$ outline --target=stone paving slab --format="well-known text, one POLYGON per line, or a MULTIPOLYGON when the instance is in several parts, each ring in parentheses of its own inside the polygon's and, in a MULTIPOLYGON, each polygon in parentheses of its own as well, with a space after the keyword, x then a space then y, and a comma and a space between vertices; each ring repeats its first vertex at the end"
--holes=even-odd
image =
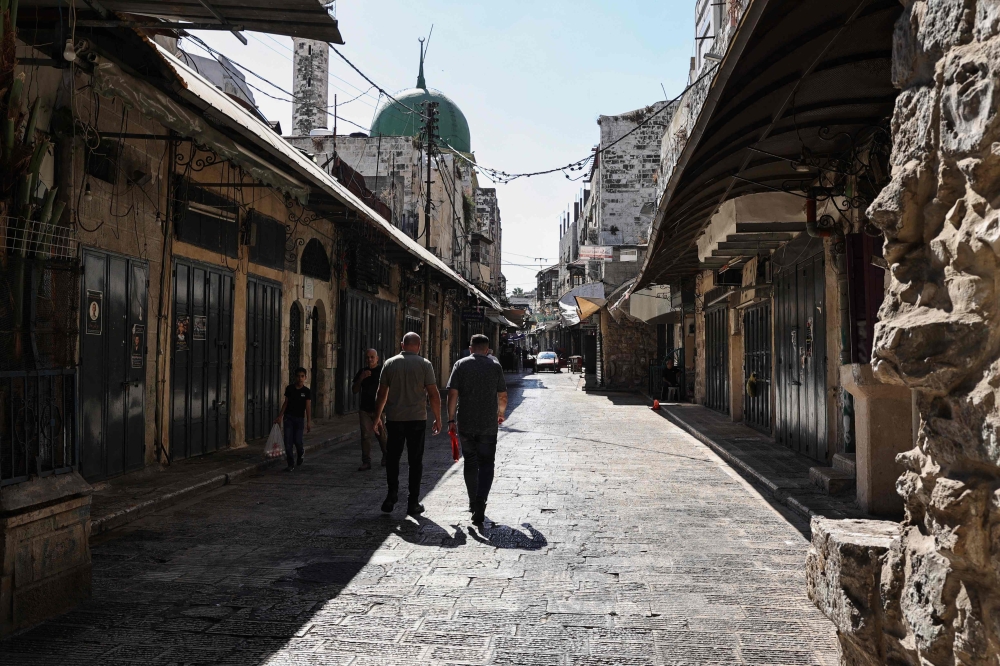
MULTIPOLYGON (((121 526, 172 505, 225 485, 241 481, 266 469, 284 464, 284 458, 268 459, 263 458, 265 440, 257 440, 241 448, 225 449, 211 454, 177 462, 169 465, 158 465, 95 485, 91 507, 91 536, 96 535, 121 526)), ((350 415, 315 422, 312 432, 304 437, 304 451, 309 455, 330 446, 346 443, 359 436, 357 417, 350 415)))
POLYGON ((778 444, 772 439, 743 424, 733 422, 726 416, 699 405, 685 404, 661 404, 660 413, 666 418, 712 448, 716 453, 767 491, 771 497, 808 519, 814 516, 839 519, 848 518, 872 518, 858 507, 852 491, 838 496, 827 495, 819 490, 810 480, 809 469, 820 463, 778 444))
MULTIPOLYGON (((379 511, 385 488, 382 471, 357 472, 357 446, 335 446, 308 457, 304 466, 289 473, 271 469, 182 502, 93 539, 94 597, 72 612, 0 644, 0 663, 58 666, 122 664, 149 666, 227 665, 558 664, 565 666, 839 664, 834 626, 805 598, 806 522, 768 501, 713 451, 630 396, 594 396, 578 390, 575 377, 525 377, 511 386, 511 413, 498 441, 498 472, 483 528, 470 525, 461 464, 452 462, 447 436, 428 437, 424 473, 424 516, 404 517, 401 504, 390 516, 379 511)), ((406 463, 400 479, 406 497, 406 463)))

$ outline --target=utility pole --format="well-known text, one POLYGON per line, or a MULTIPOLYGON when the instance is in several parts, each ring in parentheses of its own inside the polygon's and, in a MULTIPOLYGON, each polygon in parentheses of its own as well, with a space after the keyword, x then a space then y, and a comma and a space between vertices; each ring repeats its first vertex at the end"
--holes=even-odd
POLYGON ((431 208, 431 159, 436 149, 435 140, 438 130, 438 102, 426 101, 421 104, 424 114, 424 132, 426 139, 426 152, 427 160, 426 183, 424 244, 426 249, 430 249, 431 208))

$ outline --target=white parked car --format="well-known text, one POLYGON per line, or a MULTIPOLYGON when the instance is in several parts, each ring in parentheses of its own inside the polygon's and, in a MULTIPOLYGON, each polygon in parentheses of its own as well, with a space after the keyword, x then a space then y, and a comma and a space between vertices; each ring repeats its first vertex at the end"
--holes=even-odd
POLYGON ((560 367, 559 360, 555 352, 540 352, 535 360, 535 371, 540 372, 544 370, 552 371, 556 373, 560 373, 560 367))

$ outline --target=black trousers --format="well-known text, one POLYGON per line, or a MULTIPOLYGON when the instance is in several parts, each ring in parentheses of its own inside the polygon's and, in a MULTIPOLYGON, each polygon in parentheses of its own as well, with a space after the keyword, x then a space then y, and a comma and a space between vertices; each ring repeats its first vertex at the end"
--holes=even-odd
POLYGON ((489 432, 460 433, 464 463, 464 477, 467 488, 470 504, 477 500, 487 501, 494 477, 498 431, 489 432))
POLYGON ((421 484, 426 427, 427 423, 425 419, 418 421, 390 421, 386 422, 387 436, 386 470, 389 495, 394 498, 398 498, 399 479, 399 466, 404 447, 407 451, 409 470, 409 503, 416 503, 419 498, 421 484))

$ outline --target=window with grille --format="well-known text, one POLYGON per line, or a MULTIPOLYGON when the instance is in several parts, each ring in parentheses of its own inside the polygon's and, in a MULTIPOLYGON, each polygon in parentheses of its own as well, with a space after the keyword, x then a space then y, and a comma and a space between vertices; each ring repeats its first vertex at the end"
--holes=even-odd
POLYGON ((176 198, 178 217, 175 222, 177 239, 233 258, 238 257, 238 242, 237 208, 234 203, 223 197, 186 182, 178 184, 176 198))
POLYGON ((331 265, 326 251, 322 244, 319 240, 314 238, 307 243, 302 254, 300 267, 300 271, 302 275, 325 281, 330 281, 331 277, 331 265))
POLYGON ((97 146, 92 148, 88 146, 86 153, 85 171, 88 175, 108 183, 115 183, 119 166, 122 148, 121 141, 110 139, 102 139, 97 146))
POLYGON ((252 208, 247 215, 246 223, 249 229, 250 260, 255 263, 279 270, 283 269, 286 237, 286 227, 276 219, 263 214, 252 208))

